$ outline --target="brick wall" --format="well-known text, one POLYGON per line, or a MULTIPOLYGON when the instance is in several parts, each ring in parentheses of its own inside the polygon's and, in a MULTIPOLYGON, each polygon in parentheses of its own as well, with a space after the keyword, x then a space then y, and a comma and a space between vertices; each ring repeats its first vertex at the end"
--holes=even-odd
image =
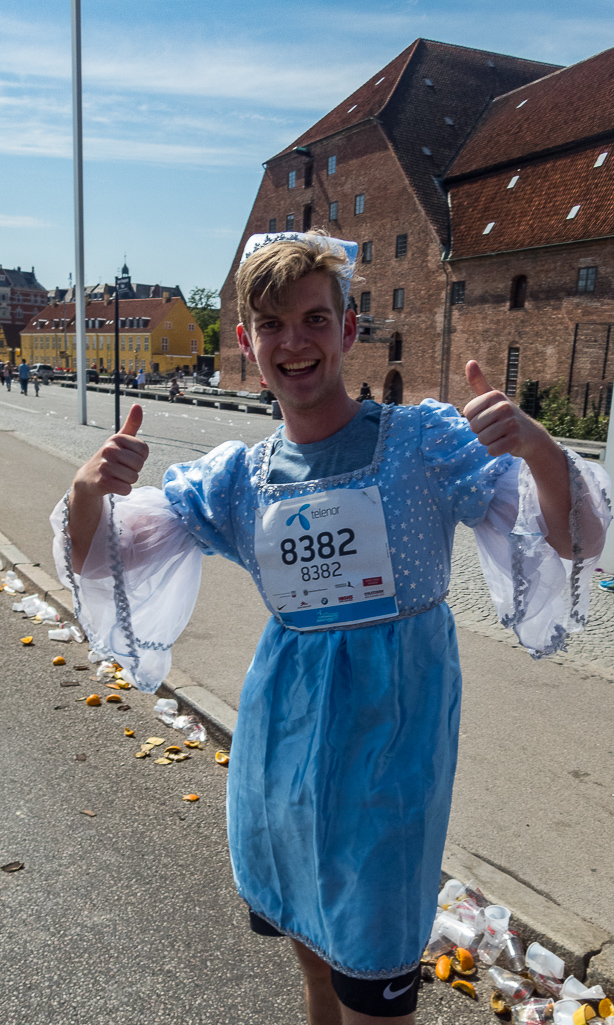
POLYGON ((601 388, 614 380, 614 239, 593 241, 450 262, 449 272, 452 279, 465 281, 465 299, 463 304, 450 307, 448 343, 449 349, 448 398, 460 407, 468 399, 463 367, 469 358, 478 358, 487 377, 495 387, 505 388, 509 346, 519 347, 518 394, 523 380, 538 380, 541 388, 562 380, 566 388, 572 375, 572 394, 578 411, 582 412, 586 383, 590 384, 589 393, 597 399, 601 388), (578 270, 589 266, 598 267, 594 293, 577 293, 578 270), (512 282, 519 274, 527 277, 525 308, 510 308, 512 282))
POLYGON ((293 153, 269 163, 230 273, 222 289, 221 345, 221 387, 259 390, 259 373, 248 361, 241 374, 241 360, 235 340, 236 310, 234 275, 245 242, 251 234, 268 231, 270 218, 276 218, 276 230, 285 230, 287 214, 294 213, 294 229, 302 231, 304 207, 312 207, 312 227, 326 227, 332 235, 359 242, 358 273, 365 281, 354 282, 351 292, 360 310, 360 292, 371 291, 371 313, 378 328, 372 341, 357 341, 345 360, 345 378, 350 395, 357 395, 364 380, 368 382, 376 399, 383 399, 391 373, 398 373, 402 379, 404 403, 439 393, 439 372, 446 277, 441 262, 441 248, 431 226, 415 198, 382 130, 373 122, 311 145, 313 171, 311 187, 303 186, 306 158, 293 153), (395 333, 402 339, 401 361, 389 362, 389 341, 395 333), (407 256, 395 258, 396 237, 400 234, 408 234, 407 256), (393 310, 393 289, 405 289, 405 304, 403 310, 393 310), (368 265, 361 262, 362 242, 372 241, 373 260, 368 265), (354 215, 355 195, 365 194, 364 213, 354 215), (329 222, 329 203, 338 202, 338 221, 329 222), (328 156, 336 155, 336 174, 327 175, 328 156), (296 188, 288 189, 288 174, 296 170, 296 188))

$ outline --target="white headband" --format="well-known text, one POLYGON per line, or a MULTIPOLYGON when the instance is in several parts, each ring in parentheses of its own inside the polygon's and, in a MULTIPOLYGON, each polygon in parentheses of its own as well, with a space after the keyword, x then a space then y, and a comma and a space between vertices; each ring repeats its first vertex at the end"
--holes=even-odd
POLYGON ((256 234, 251 236, 247 242, 241 260, 241 264, 256 251, 272 243, 287 241, 305 241, 321 250, 341 248, 346 255, 347 263, 341 266, 336 273, 346 306, 348 302, 350 288, 358 251, 358 243, 314 234, 308 234, 300 232, 276 232, 278 233, 256 234))

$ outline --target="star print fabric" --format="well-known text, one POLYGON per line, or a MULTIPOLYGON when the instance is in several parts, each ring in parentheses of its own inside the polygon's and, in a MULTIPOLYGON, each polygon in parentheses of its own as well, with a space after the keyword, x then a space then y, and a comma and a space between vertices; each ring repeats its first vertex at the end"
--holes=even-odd
MULTIPOLYGON (((335 488, 379 487, 400 613, 393 619, 355 628, 324 628, 305 633, 286 628, 273 614, 260 640, 243 687, 228 779, 228 826, 231 861, 238 891, 250 908, 288 935, 296 937, 345 974, 365 978, 391 978, 415 966, 428 939, 435 910, 456 763, 461 691, 461 677, 453 618, 445 602, 455 524, 463 520, 478 533, 484 568, 500 610, 520 636, 528 623, 533 649, 564 641, 567 620, 557 620, 562 590, 576 596, 588 585, 580 570, 567 572, 545 540, 533 481, 519 459, 491 458, 453 408, 429 400, 416 407, 382 406, 377 437, 368 465, 355 468, 356 439, 347 439, 347 462, 311 462, 312 480, 270 480, 271 462, 284 439, 280 433, 251 449, 229 442, 195 463, 172 467, 165 476, 164 491, 140 487, 125 499, 110 499, 80 577, 71 572, 69 539, 61 503, 54 515, 58 572, 73 594, 92 644, 131 668, 141 689, 154 690, 170 668, 170 646, 188 620, 197 595, 203 553, 219 553, 246 567, 263 593, 254 547, 255 508, 335 488), (540 619, 544 605, 555 609, 540 619)), ((574 567, 582 560, 583 507, 593 509, 594 541, 610 515, 597 472, 574 460, 574 567)))

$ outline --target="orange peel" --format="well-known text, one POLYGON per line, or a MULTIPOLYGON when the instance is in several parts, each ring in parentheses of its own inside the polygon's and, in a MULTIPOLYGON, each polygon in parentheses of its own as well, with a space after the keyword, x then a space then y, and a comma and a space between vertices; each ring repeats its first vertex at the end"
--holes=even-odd
POLYGON ((592 1019, 596 1017, 596 1012, 589 1004, 585 1003, 573 1013, 573 1021, 574 1025, 584 1025, 592 1019))
POLYGON ((475 965, 474 959, 470 951, 459 946, 456 950, 456 959, 458 960, 461 971, 466 972, 474 969, 475 965))
POLYGON ((194 802, 199 800, 199 795, 195 794, 187 794, 182 797, 182 800, 185 801, 190 802, 194 802))
POLYGON ((445 981, 449 978, 452 970, 452 964, 450 958, 443 954, 438 960, 435 967, 435 974, 440 980, 445 981))
POLYGON ((613 1002, 609 998, 605 998, 600 1001, 598 1007, 599 1016, 605 1019, 609 1017, 614 1016, 614 1006, 613 1002))
POLYGON ((110 694, 106 696, 106 702, 111 703, 121 703, 122 699, 119 695, 115 694, 110 694))
POLYGON ((215 755, 215 761, 219 764, 226 767, 229 763, 229 752, 225 750, 218 750, 215 755))
POLYGON ((124 732, 125 736, 129 737, 133 737, 135 731, 131 729, 127 728, 124 728, 124 732))
POLYGON ((64 665, 66 664, 66 660, 63 656, 59 655, 55 657, 54 657, 51 663, 55 666, 59 666, 64 665))
POLYGON ((85 699, 86 705, 91 706, 98 706, 101 704, 101 700, 98 694, 92 694, 85 699))
POLYGON ((477 995, 473 984, 462 979, 458 979, 451 983, 452 988, 459 990, 469 996, 474 1000, 477 1000, 477 995))
POLYGON ((22 645, 27 646, 32 644, 34 639, 33 636, 26 636, 21 638, 20 638, 22 645))

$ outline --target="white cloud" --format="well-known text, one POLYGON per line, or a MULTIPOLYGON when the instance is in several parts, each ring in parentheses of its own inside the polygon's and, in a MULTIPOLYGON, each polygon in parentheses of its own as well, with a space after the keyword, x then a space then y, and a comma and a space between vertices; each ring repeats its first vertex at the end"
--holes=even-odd
POLYGON ((0 213, 0 228, 36 229, 52 227, 52 224, 31 216, 7 215, 0 213))

